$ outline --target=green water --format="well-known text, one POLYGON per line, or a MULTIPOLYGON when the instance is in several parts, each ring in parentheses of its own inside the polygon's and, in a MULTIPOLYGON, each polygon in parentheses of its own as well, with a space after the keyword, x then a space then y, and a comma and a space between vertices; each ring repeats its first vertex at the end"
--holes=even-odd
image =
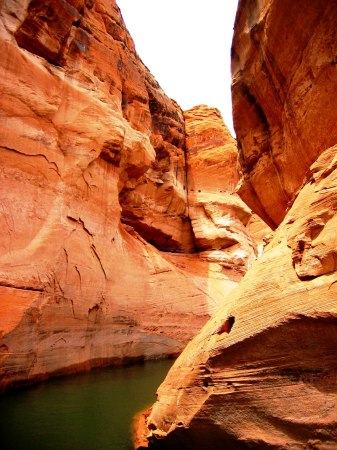
POLYGON ((155 361, 127 367, 104 369, 70 377, 57 379, 23 390, 11 393, 0 398, 0 449, 5 450, 132 450, 131 431, 132 419, 135 413, 153 403, 156 390, 172 364, 172 361, 155 361))

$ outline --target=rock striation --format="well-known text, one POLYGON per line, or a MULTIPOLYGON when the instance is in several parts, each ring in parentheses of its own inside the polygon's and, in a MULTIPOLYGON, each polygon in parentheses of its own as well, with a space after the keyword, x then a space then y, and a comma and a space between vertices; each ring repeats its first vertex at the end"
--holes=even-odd
MULTIPOLYGON (((0 7, 1 78, 0 147, 0 224, 2 230, 0 244, 0 388, 25 384, 53 375, 136 359, 153 358, 177 354, 224 302, 225 294, 235 287, 255 253, 255 245, 240 224, 241 238, 246 240, 247 253, 242 259, 232 250, 226 255, 224 245, 214 247, 209 237, 201 252, 196 252, 203 237, 192 228, 188 208, 188 192, 185 155, 185 119, 179 106, 167 97, 139 58, 115 1, 99 0, 3 0, 0 7), (221 258, 215 261, 214 252, 221 252, 221 258)), ((250 213, 242 204, 237 208, 235 202, 234 209, 247 221, 250 213)), ((211 215, 219 221, 218 201, 211 215)), ((231 155, 236 145, 232 140, 228 149, 231 155)), ((226 145, 216 141, 213 146, 226 145)))
POLYGON ((232 50, 232 76, 233 118, 240 151, 241 164, 244 176, 240 194, 245 202, 274 228, 279 225, 300 189, 306 173, 322 151, 336 143, 337 126, 334 113, 322 113, 332 110, 336 91, 335 81, 337 44, 335 37, 336 9, 335 2, 307 1, 264 1, 242 0, 239 5, 235 26, 232 50), (280 36, 285 37, 280 43, 280 36))
POLYGON ((287 448, 335 448, 337 440, 336 416, 337 396, 337 371, 335 350, 337 325, 337 310, 334 288, 337 279, 333 257, 336 250, 334 235, 334 216, 327 214, 336 204, 335 190, 337 181, 337 172, 326 169, 336 165, 336 146, 328 149, 311 168, 311 179, 304 187, 263 255, 248 272, 238 288, 228 297, 226 305, 202 330, 179 357, 158 392, 158 399, 148 420, 151 448, 199 448, 204 450, 214 448, 287 448))
MULTIPOLYGON (((336 3, 269 0, 260 1, 240 0, 237 14, 232 53, 234 117, 244 178, 239 193, 275 229, 262 257, 254 263, 236 289, 227 298, 226 303, 189 344, 177 360, 158 391, 157 399, 139 435, 139 448, 186 449, 334 449, 337 445, 337 361, 336 357, 337 307, 335 288, 337 280, 336 247, 337 156, 336 109, 328 108, 337 91, 334 36, 337 13, 336 3)), ((252 218, 251 227, 259 231, 252 218)))
POLYGON ((201 105, 184 112, 186 128, 186 151, 188 182, 188 204, 195 244, 198 250, 214 261, 219 260, 225 269, 240 270, 245 273, 256 257, 256 248, 255 241, 249 236, 246 226, 252 215, 250 210, 240 198, 235 190, 240 179, 238 168, 238 154, 236 142, 223 122, 220 112, 216 109, 201 105))

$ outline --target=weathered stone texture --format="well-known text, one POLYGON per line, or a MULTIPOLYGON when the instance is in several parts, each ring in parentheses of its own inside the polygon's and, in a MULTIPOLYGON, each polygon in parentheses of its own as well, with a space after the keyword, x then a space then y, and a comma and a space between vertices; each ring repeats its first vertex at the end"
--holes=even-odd
POLYGON ((256 246, 254 241, 248 234, 246 226, 251 216, 251 211, 243 202, 235 191, 240 178, 238 168, 238 154, 236 142, 223 122, 220 112, 216 109, 201 105, 184 112, 186 127, 186 151, 188 182, 188 205, 196 247, 201 251, 209 251, 214 259, 219 258, 227 269, 231 266, 235 271, 241 269, 244 274, 256 256, 256 246))
MULTIPOLYGON (((158 160, 158 148, 166 149, 167 157, 163 170, 169 177, 173 170, 172 158, 178 158, 182 167, 184 138, 182 112, 174 102, 168 99, 138 57, 115 2, 18 2, 4 1, 1 8, 1 71, 0 88, 2 101, 0 122, 1 168, 1 224, 2 230, 0 268, 1 300, 1 384, 25 382, 57 372, 65 372, 134 358, 155 357, 179 352, 209 316, 207 295, 177 268, 129 228, 120 224, 121 208, 118 200, 120 192, 129 184, 135 185, 158 160), (160 116, 166 124, 160 129, 160 116)), ((182 227, 186 202, 182 198, 178 213, 173 207, 172 216, 177 228, 182 227)), ((175 198, 174 188, 165 194, 167 203, 175 198)))
POLYGON ((240 193, 245 202, 274 228, 281 222, 298 191, 310 166, 322 151, 336 143, 337 125, 334 103, 337 93, 336 63, 337 45, 335 37, 335 25, 337 21, 336 2, 304 1, 241 0, 239 5, 232 48, 232 65, 233 83, 232 88, 234 124, 237 136, 244 179, 240 193))
POLYGON ((230 294, 225 304, 181 354, 158 391, 158 397, 140 437, 143 446, 161 449, 290 449, 335 449, 337 445, 337 372, 336 344, 337 328, 337 304, 335 291, 337 283, 336 233, 337 187, 337 110, 332 105, 337 92, 335 27, 337 16, 337 2, 295 2, 276 0, 240 0, 236 21, 232 55, 234 118, 244 179, 239 192, 251 207, 277 229, 267 240, 268 244, 262 257, 254 263, 237 288, 230 294))
POLYGON ((178 254, 195 250, 194 237, 188 214, 186 177, 184 116, 179 106, 168 98, 139 59, 115 1, 99 0, 40 1, 3 0, 0 7, 0 90, 1 100, 0 123, 0 324, 0 387, 34 381, 48 376, 141 358, 152 358, 177 354, 224 301, 225 293, 234 288, 244 272, 242 261, 238 260, 238 270, 231 270, 208 254, 178 254))
POLYGON ((311 168, 310 177, 261 258, 253 266, 227 301, 226 305, 202 330, 177 360, 158 392, 158 399, 148 420, 151 448, 199 448, 204 450, 214 448, 274 448, 310 448, 311 443, 318 449, 335 448, 337 441, 337 368, 335 351, 337 324, 337 307, 334 290, 337 278, 335 258, 336 246, 334 228, 335 217, 331 212, 335 209, 337 180, 336 146, 326 150, 311 168))

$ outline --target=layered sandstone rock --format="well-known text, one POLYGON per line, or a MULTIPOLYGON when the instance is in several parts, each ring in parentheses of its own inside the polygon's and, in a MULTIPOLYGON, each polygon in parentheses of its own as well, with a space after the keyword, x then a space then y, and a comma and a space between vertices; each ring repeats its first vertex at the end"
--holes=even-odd
POLYGON ((186 124, 186 151, 188 182, 188 203, 195 243, 199 251, 206 252, 214 261, 218 260, 226 268, 241 269, 244 274, 256 256, 256 250, 255 243, 248 234, 246 226, 251 216, 251 212, 235 192, 239 180, 238 161, 238 154, 236 142, 223 122, 220 112, 216 109, 201 105, 184 112, 186 124))
POLYGON ((178 105, 166 96, 140 60, 114 1, 54 0, 3 0, 0 9, 1 78, 0 153, 1 256, 0 262, 0 386, 30 382, 53 374, 69 372, 131 359, 160 357, 178 353, 225 300, 225 293, 234 288, 244 271, 242 261, 238 261, 238 271, 227 269, 207 253, 193 254, 168 253, 193 251, 195 247, 187 206, 184 117, 178 105))
POLYGON ((265 247, 267 243, 271 240, 273 233, 270 227, 255 213, 253 213, 250 218, 246 226, 246 229, 250 237, 254 240, 257 247, 258 252, 258 256, 262 255, 265 247))
POLYGON ((260 260, 256 262, 235 291, 229 297, 226 305, 202 330, 177 360, 158 392, 158 400, 147 423, 151 448, 195 448, 204 450, 218 448, 282 448, 289 449, 302 448, 333 449, 337 443, 337 366, 336 362, 337 306, 334 292, 337 279, 335 224, 336 218, 333 212, 337 205, 337 163, 336 146, 327 150, 311 168, 310 177, 260 260))
MULTIPOLYGON (((155 153, 155 159, 148 174, 142 176, 149 167, 148 161, 143 160, 142 152, 133 151, 134 164, 127 168, 120 194, 124 221, 135 228, 146 238, 151 237, 154 243, 166 249, 190 251, 192 244, 189 221, 187 221, 185 168, 183 147, 184 143, 184 123, 181 110, 178 105, 167 97, 136 54, 133 42, 126 30, 117 6, 115 2, 74 0, 68 1, 21 1, 19 6, 7 0, 3 8, 3 22, 6 29, 20 7, 27 10, 11 29, 19 46, 45 59, 54 66, 64 68, 60 72, 68 81, 98 100, 102 106, 108 106, 126 119, 132 128, 148 135, 155 153)), ((114 160, 118 166, 120 158, 118 143, 106 141, 104 145, 105 158, 114 160)))
POLYGON ((274 228, 284 217, 288 207, 293 201, 306 173, 319 154, 336 143, 337 125, 334 110, 334 101, 337 89, 336 74, 336 63, 337 45, 335 34, 337 15, 335 2, 305 1, 242 0, 239 4, 232 50, 232 65, 233 83, 232 87, 234 124, 241 153, 241 162, 244 173, 244 180, 240 193, 245 202, 274 228))
MULTIPOLYGON (((152 180, 156 166, 162 164, 161 172, 172 178, 177 166, 182 167, 184 138, 182 113, 178 106, 168 99, 139 59, 115 3, 106 1, 88 2, 81 1, 13 2, 9 0, 2 3, 1 16, 1 109, 1 225, 2 229, 0 271, 1 299, 1 385, 30 381, 51 373, 64 372, 140 357, 156 357, 179 352, 209 316, 208 304, 213 305, 212 295, 195 284, 178 268, 129 228, 120 224, 121 208, 118 200, 120 192, 145 181, 145 174, 150 168, 152 180), (161 152, 165 152, 165 165, 161 152)), ((181 246, 183 233, 187 242, 192 233, 183 231, 185 225, 186 193, 182 195, 183 176, 177 176, 174 186, 166 190, 165 201, 173 205, 170 211, 160 202, 162 224, 168 224, 170 238, 176 233, 175 245, 181 246)), ((148 198, 155 194, 150 188, 148 198)))
POLYGON ((161 449, 297 449, 334 449, 337 445, 337 362, 336 356, 337 308, 335 289, 337 279, 336 236, 337 147, 336 110, 328 107, 337 89, 334 39, 337 10, 335 2, 285 2, 278 0, 255 2, 247 0, 239 2, 234 39, 233 64, 233 91, 235 122, 245 179, 240 192, 253 208, 274 226, 283 220, 271 238, 264 254, 251 268, 223 307, 181 354, 158 391, 158 398, 143 430, 142 446, 161 449))
POLYGON ((257 247, 255 241, 250 235, 246 226, 252 215, 250 210, 242 201, 235 192, 239 178, 238 165, 238 153, 236 143, 224 123, 220 113, 216 108, 200 105, 184 112, 186 135, 186 164, 188 199, 188 209, 192 227, 194 243, 198 253, 187 255, 170 254, 166 256, 178 267, 186 271, 191 279, 205 292, 211 295, 212 302, 208 312, 212 315, 222 306, 227 296, 235 287, 257 256, 257 247))

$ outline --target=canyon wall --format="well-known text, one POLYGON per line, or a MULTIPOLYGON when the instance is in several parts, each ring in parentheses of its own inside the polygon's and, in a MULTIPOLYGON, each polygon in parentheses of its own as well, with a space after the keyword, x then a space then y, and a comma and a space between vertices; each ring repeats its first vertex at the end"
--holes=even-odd
POLYGON ((233 116, 240 152, 241 164, 244 176, 240 194, 246 203, 274 228, 282 221, 288 208, 293 202, 310 166, 325 149, 335 144, 337 129, 334 112, 325 113, 334 107, 337 44, 335 38, 336 9, 335 2, 325 2, 314 0, 310 2, 286 0, 282 2, 261 0, 241 0, 236 19, 232 51, 232 77, 233 116))
POLYGON ((186 148, 188 183, 188 197, 189 213, 195 240, 195 244, 199 251, 210 249, 221 250, 225 248, 231 249, 231 255, 227 251, 227 257, 232 256, 233 269, 238 269, 240 256, 243 272, 245 272, 255 256, 247 257, 254 246, 253 240, 249 237, 246 226, 251 216, 251 211, 243 202, 237 194, 235 190, 240 179, 237 165, 238 161, 238 153, 235 141, 226 127, 218 110, 201 105, 184 112, 186 124, 186 148))
MULTIPOLYGON (((220 263, 223 273, 227 272, 230 277, 236 272, 244 274, 255 259, 257 250, 255 242, 248 232, 247 224, 252 217, 251 211, 236 193, 236 188, 240 178, 238 167, 238 153, 235 141, 223 121, 220 113, 217 109, 201 105, 184 112, 186 131, 186 156, 188 187, 188 204, 195 245, 201 257, 206 257, 211 261, 220 263)), ((266 234, 266 225, 260 220, 266 234)))
POLYGON ((337 93, 335 25, 337 21, 337 2, 262 0, 240 0, 236 19, 232 53, 234 119, 242 167, 244 176, 239 191, 244 200, 274 228, 278 225, 262 257, 254 263, 237 288, 228 297, 226 303, 189 344, 177 360, 158 391, 157 400, 138 435, 139 448, 188 449, 333 449, 337 448, 337 361, 336 357, 337 315, 336 287, 337 271, 336 213, 337 209, 337 111, 334 105, 337 93))
MULTIPOLYGON (((99 0, 3 0, 0 7, 1 93, 0 128, 0 223, 2 231, 0 245, 0 387, 24 384, 53 375, 138 359, 161 357, 178 353, 225 301, 226 294, 234 288, 255 257, 257 247, 244 229, 251 212, 237 198, 226 207, 227 223, 220 231, 204 238, 195 225, 198 221, 198 208, 206 209, 207 199, 193 205, 192 226, 188 208, 185 118, 179 106, 167 97, 138 56, 115 1, 99 0), (232 239, 223 238, 224 233, 234 234, 232 239)), ((228 158, 233 165, 227 168, 231 184, 237 180, 236 167, 238 155, 235 142, 226 132, 212 144, 213 134, 205 132, 206 146, 217 148, 218 163, 228 158)), ((211 216, 215 231, 224 203, 213 202, 211 216)), ((207 194, 218 188, 214 178, 214 187, 207 186, 207 194)), ((217 128, 224 127, 216 113, 217 128)), ((191 142, 190 152, 198 151, 191 142)))

